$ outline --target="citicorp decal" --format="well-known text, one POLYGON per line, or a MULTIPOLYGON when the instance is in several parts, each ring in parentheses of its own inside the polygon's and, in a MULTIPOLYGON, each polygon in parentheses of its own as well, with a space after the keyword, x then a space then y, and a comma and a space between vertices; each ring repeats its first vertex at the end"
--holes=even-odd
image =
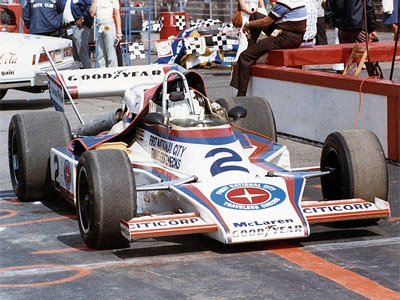
POLYGON ((269 208, 277 205, 284 201, 286 195, 284 191, 278 187, 270 184, 247 182, 249 183, 239 183, 226 185, 216 188, 211 194, 211 199, 217 204, 224 207, 239 210, 257 210, 269 208))

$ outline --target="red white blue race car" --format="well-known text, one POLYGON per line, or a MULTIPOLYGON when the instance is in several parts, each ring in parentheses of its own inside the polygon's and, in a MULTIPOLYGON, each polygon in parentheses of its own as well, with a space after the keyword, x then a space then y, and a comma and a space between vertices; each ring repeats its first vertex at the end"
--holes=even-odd
MULTIPOLYGON (((221 99, 214 101, 207 98, 203 81, 199 74, 187 71, 177 66, 151 66, 133 67, 129 69, 85 70, 60 72, 60 77, 73 95, 83 94, 89 84, 80 85, 77 79, 90 80, 94 78, 108 80, 136 76, 136 84, 126 90, 122 108, 71 131, 68 121, 62 112, 36 112, 14 115, 9 126, 9 164, 14 191, 20 200, 26 201, 57 193, 76 205, 80 231, 83 239, 89 247, 102 249, 123 247, 133 240, 149 237, 197 233, 203 233, 223 243, 239 243, 307 237, 310 233, 310 224, 341 221, 372 222, 390 215, 389 205, 385 200, 387 196, 387 176, 385 160, 381 146, 375 135, 367 130, 352 130, 332 133, 327 137, 322 151, 320 168, 291 170, 288 149, 284 146, 276 143, 276 129, 272 111, 267 101, 259 97, 241 97, 221 99), (323 201, 301 201, 307 178, 321 176, 323 201), (87 72, 103 72, 116 76, 89 76, 87 72), (44 125, 47 129, 46 136, 40 132, 44 125)), ((51 80, 56 86, 61 81, 53 74, 51 80)), ((57 107, 63 109, 61 99, 57 107)))

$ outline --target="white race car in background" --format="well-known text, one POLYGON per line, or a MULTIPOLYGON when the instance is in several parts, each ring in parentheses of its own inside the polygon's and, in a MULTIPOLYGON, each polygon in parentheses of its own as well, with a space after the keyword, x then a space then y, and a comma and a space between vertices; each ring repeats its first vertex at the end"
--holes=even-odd
POLYGON ((15 89, 37 93, 42 92, 48 88, 47 73, 53 70, 43 47, 47 50, 55 63, 58 70, 75 69, 80 66, 80 62, 74 61, 72 54, 72 41, 67 39, 53 37, 25 34, 0 32, 0 100, 4 97, 9 89, 15 89))
MULTIPOLYGON (((72 133, 67 119, 62 112, 34 112, 13 115, 9 129, 9 165, 14 191, 21 202, 53 196, 55 191, 77 207, 78 222, 82 238, 89 247, 102 249, 123 247, 135 239, 172 235, 202 233, 223 243, 239 243, 307 237, 310 233, 310 224, 325 222, 373 222, 391 215, 387 201, 387 170, 382 148, 374 134, 366 130, 352 130, 331 133, 327 138, 322 151, 320 168, 291 170, 288 149, 284 146, 276 143, 276 130, 274 116, 267 101, 259 97, 239 97, 211 100, 207 98, 203 80, 199 74, 183 70, 177 66, 150 65, 110 69, 68 71, 60 72, 68 91, 74 89, 74 96, 97 92, 103 88, 115 91, 119 82, 129 81, 135 84, 126 90, 122 108, 76 128, 72 133), (321 177, 323 201, 301 201, 306 182, 309 177, 321 177)), ((63 96, 57 85, 58 79, 53 77, 50 89, 52 97, 63 96)), ((63 99, 53 99, 57 107, 62 109, 63 99)))

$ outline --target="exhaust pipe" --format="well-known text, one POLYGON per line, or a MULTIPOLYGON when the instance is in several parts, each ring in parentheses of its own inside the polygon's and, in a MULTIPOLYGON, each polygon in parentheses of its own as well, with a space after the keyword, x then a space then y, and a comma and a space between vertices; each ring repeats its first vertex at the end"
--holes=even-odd
POLYGON ((72 134, 74 138, 85 136, 94 136, 100 133, 105 131, 109 131, 115 124, 122 120, 122 109, 118 109, 115 111, 99 117, 87 123, 79 125, 76 129, 73 130, 72 134))

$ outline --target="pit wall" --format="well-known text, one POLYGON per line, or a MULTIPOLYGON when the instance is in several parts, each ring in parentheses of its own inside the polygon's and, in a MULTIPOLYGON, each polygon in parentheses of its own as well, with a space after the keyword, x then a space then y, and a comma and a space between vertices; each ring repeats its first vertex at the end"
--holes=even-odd
POLYGON ((252 66, 252 74, 249 84, 247 96, 264 96, 269 102, 274 113, 278 132, 284 133, 319 142, 323 142, 328 134, 335 131, 354 128, 360 103, 360 86, 362 86, 361 103, 361 109, 358 119, 357 128, 364 128, 373 131, 381 142, 386 157, 393 160, 400 161, 400 84, 389 80, 369 79, 317 71, 273 66, 261 64, 252 66))

